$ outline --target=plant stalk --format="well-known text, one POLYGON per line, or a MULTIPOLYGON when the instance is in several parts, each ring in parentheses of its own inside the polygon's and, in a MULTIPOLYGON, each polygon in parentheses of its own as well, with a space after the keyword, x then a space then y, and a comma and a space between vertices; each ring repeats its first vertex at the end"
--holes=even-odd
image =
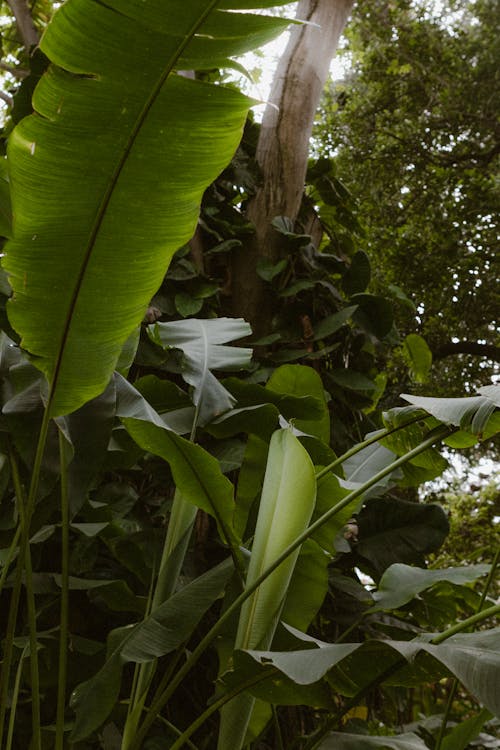
POLYGON ((56 713, 56 727, 55 750, 63 750, 64 746, 65 711, 66 699, 67 667, 67 656, 69 631, 68 624, 69 596, 69 529, 70 525, 68 481, 66 456, 67 448, 63 433, 59 430, 59 440, 61 500, 61 593, 60 616, 59 651, 57 704, 56 713))

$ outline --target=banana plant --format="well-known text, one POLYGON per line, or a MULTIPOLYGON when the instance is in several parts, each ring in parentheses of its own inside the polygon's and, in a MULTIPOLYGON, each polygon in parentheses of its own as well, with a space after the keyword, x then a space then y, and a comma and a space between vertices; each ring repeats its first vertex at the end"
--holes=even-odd
MULTIPOLYGON (((4 686, 8 685, 15 625, 22 583, 22 566, 30 571, 30 526, 37 499, 42 462, 51 419, 73 412, 106 389, 123 349, 143 318, 148 303, 162 281, 172 255, 194 232, 203 191, 227 164, 237 147, 251 101, 233 88, 208 84, 179 74, 183 70, 205 70, 235 64, 231 58, 268 41, 288 25, 285 19, 242 12, 248 5, 244 0, 189 0, 181 6, 174 0, 112 0, 105 4, 87 0, 69 0, 57 10, 39 45, 51 64, 33 94, 34 114, 21 121, 9 137, 8 154, 13 223, 3 262, 13 293, 8 305, 9 320, 36 366, 44 373, 48 384, 42 388, 45 407, 31 481, 21 522, 22 537, 7 638, 4 686)), ((41 747, 34 600, 28 574, 28 607, 30 615, 34 740, 35 750, 41 747)), ((63 709, 59 710, 56 746, 62 748, 63 709)), ((67 560, 68 514, 63 507, 65 550, 63 557, 67 560)), ((4 690, 0 704, 0 732, 8 698, 4 690)), ((62 504, 71 502, 63 478, 62 504)), ((61 664, 67 632, 61 628, 61 664)), ((277 3, 259 0, 258 7, 271 7, 277 3)), ((61 465, 67 462, 61 442, 61 465)))

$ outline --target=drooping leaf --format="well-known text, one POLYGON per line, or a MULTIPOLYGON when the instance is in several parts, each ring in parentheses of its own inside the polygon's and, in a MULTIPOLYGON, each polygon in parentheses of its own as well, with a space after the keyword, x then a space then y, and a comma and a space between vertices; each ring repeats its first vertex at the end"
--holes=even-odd
MULTIPOLYGON (((113 0, 103 3, 86 0, 69 0, 59 8, 44 34, 40 47, 53 63, 36 88, 33 103, 36 114, 21 121, 9 139, 12 205, 15 217, 14 238, 7 245, 5 263, 15 295, 9 305, 9 319, 50 384, 49 410, 52 415, 68 414, 105 389, 127 338, 140 322, 149 301, 160 284, 173 253, 193 235, 203 191, 229 161, 239 141, 250 101, 237 91, 176 75, 176 70, 212 68, 279 33, 287 25, 284 19, 223 11, 214 0, 189 0, 183 4, 162 0, 113 0)), ((243 2, 225 3, 227 10, 241 10, 243 2)))
POLYGON ((420 504, 393 498, 372 499, 362 510, 357 518, 359 532, 358 541, 354 550, 357 557, 368 562, 376 575, 380 575, 393 563, 401 562, 423 566, 425 562, 425 555, 439 548, 449 531, 449 524, 446 514, 440 506, 435 504, 420 504))
POLYGON ((142 449, 159 456, 169 463, 176 486, 186 501, 212 515, 218 522, 221 535, 225 542, 229 542, 233 520, 234 505, 232 484, 222 473, 217 460, 199 446, 181 437, 167 427, 158 414, 135 389, 132 385, 119 376, 115 376, 117 387, 117 414, 134 440, 142 449))
POLYGON ((375 604, 369 611, 374 611, 396 609, 408 602, 421 592, 439 582, 448 581, 457 584, 464 584, 472 582, 481 576, 486 574, 491 566, 487 565, 473 565, 462 567, 428 570, 397 563, 390 566, 384 573, 379 583, 378 590, 373 593, 375 604))
POLYGON ((346 733, 331 732, 319 746, 319 750, 372 750, 375 748, 380 748, 380 750, 428 750, 427 746, 420 737, 413 733, 407 733, 399 735, 389 736, 371 736, 346 733))
POLYGON ((492 713, 500 717, 500 692, 498 688, 498 676, 500 672, 500 626, 494 629, 470 633, 461 633, 453 636, 439 645, 425 644, 425 650, 449 669, 472 695, 492 713))
POLYGON ((210 370, 233 370, 248 367, 253 349, 231 346, 226 343, 251 335, 251 327, 242 319, 219 318, 210 320, 195 319, 165 323, 157 323, 148 329, 153 340, 165 347, 174 347, 180 349, 183 354, 181 374, 185 381, 193 387, 193 400, 197 408, 197 422, 203 425, 232 408, 235 402, 231 395, 213 374, 210 370))
POLYGON ((423 337, 417 334, 410 334, 405 337, 403 344, 403 354, 409 367, 412 378, 418 383, 423 383, 427 380, 432 364, 432 353, 423 337))
POLYGON ((480 436, 487 428, 490 419, 500 400, 500 385, 486 387, 481 389, 481 395, 462 398, 435 398, 402 394, 402 398, 417 407, 424 410, 445 424, 450 424, 480 436))
POLYGON ((196 579, 170 598, 140 623, 120 629, 110 635, 109 644, 111 649, 104 665, 91 679, 79 685, 73 693, 72 703, 76 716, 71 739, 76 742, 83 739, 102 724, 112 710, 119 693, 122 667, 126 662, 142 663, 151 661, 172 651, 188 638, 207 610, 222 593, 232 572, 232 562, 226 561, 196 579))

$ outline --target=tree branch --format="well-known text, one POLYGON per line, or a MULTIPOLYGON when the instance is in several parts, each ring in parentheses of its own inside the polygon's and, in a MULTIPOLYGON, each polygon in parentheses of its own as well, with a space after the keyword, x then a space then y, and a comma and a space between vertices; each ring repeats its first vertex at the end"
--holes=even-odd
POLYGON ((11 96, 2 91, 0 91, 0 100, 4 101, 10 108, 13 104, 13 100, 11 96))
POLYGON ((0 69, 8 73, 14 77, 20 79, 26 78, 29 74, 29 70, 10 65, 0 60, 0 69))
POLYGON ((461 354, 466 354, 485 357, 496 362, 500 362, 500 347, 492 344, 484 344, 476 342, 462 341, 457 342, 450 342, 439 347, 432 352, 435 359, 442 359, 446 357, 461 354))
POLYGON ((19 33, 23 43, 28 53, 31 53, 32 48, 37 47, 39 40, 39 35, 32 18, 30 9, 26 0, 6 0, 14 15, 19 33))

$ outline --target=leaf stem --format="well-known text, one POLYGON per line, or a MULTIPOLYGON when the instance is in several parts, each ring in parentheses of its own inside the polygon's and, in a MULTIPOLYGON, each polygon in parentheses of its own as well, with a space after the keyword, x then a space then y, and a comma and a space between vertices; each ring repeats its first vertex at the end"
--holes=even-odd
POLYGON ((68 476, 67 471, 67 446, 63 433, 59 430, 59 441, 61 501, 61 592, 60 615, 58 683, 56 719, 56 725, 55 750, 63 750, 64 744, 65 712, 67 673, 68 627, 69 583, 69 529, 70 525, 69 510, 68 476))
POLYGON ((188 740, 191 736, 210 716, 235 697, 250 687, 269 678, 277 670, 272 668, 266 672, 260 673, 246 680, 232 690, 224 694, 216 701, 215 701, 201 714, 197 718, 182 734, 174 743, 169 750, 179 750, 188 740))
POLYGON ((412 424, 422 421, 422 416, 418 416, 413 418, 407 422, 392 428, 387 428, 382 430, 378 430, 370 437, 359 443, 319 471, 316 475, 316 479, 319 480, 329 473, 335 468, 343 463, 351 457, 367 447, 412 424))

